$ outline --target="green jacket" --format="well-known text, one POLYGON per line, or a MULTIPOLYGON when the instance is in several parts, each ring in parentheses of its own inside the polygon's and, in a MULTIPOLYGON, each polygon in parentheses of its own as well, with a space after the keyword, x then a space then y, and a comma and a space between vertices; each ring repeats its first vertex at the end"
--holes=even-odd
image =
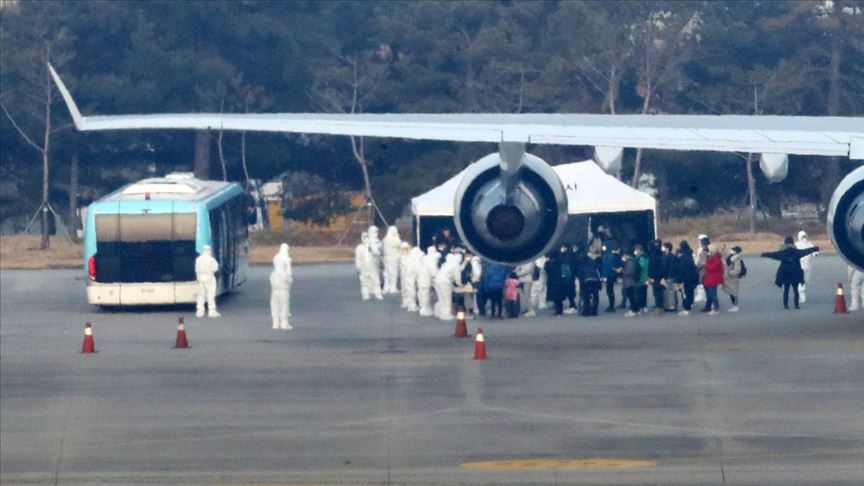
POLYGON ((634 261, 636 262, 638 279, 637 280, 636 285, 643 286, 641 285, 646 285, 649 277, 649 259, 645 253, 641 253, 640 255, 634 257, 634 261))

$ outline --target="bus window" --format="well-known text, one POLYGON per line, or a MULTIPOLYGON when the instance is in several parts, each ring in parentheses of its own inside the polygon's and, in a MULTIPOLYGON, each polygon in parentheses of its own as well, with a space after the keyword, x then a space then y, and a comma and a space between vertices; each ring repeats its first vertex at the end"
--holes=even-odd
POLYGON ((158 282, 191 281, 195 280, 194 270, 195 250, 195 227, 196 215, 191 213, 137 214, 97 215, 96 220, 97 246, 96 259, 96 281, 106 283, 158 282))

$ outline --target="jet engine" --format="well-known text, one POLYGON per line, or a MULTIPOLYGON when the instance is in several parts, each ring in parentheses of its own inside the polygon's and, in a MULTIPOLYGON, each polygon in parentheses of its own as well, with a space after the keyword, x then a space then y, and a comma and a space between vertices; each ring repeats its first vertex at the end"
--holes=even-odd
POLYGON ((864 271, 864 165, 847 175, 840 183, 833 194, 829 206, 827 216, 827 228, 829 236, 835 248, 846 261, 864 271))
POLYGON ((465 244, 475 252, 491 260, 505 264, 518 264, 535 258, 551 249, 557 242, 567 222, 567 197, 562 183, 552 168, 540 158, 526 153, 509 154, 503 151, 483 157, 470 166, 459 185, 456 193, 454 218, 457 229, 465 244), (517 163, 510 164, 501 158, 510 158, 517 163))

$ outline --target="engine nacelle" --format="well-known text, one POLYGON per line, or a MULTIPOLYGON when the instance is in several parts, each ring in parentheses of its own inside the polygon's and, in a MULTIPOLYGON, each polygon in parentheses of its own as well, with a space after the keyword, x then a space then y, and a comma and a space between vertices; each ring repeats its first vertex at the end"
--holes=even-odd
POLYGON ((564 187, 554 170, 540 158, 529 154, 523 155, 517 172, 511 176, 503 174, 500 153, 493 153, 479 160, 470 166, 459 185, 456 194, 454 218, 457 230, 467 246, 475 252, 491 260, 505 264, 518 264, 535 258, 551 249, 557 242, 566 225, 567 219, 567 199, 564 187))
POLYGON ((846 261, 864 272, 864 165, 847 175, 840 183, 833 194, 829 206, 827 216, 827 228, 829 236, 835 248, 846 261))

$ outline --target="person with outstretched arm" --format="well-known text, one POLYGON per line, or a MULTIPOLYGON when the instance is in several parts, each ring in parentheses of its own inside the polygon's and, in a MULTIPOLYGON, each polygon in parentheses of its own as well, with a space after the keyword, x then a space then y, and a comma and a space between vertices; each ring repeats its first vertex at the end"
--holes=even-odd
POLYGON ((761 254, 762 257, 769 258, 780 261, 775 280, 775 285, 783 288, 783 303, 784 309, 788 309, 788 296, 790 288, 793 290, 794 298, 794 305, 795 309, 799 309, 799 294, 798 285, 805 283, 804 276, 800 261, 802 257, 819 251, 819 247, 815 246, 805 249, 799 249, 795 247, 793 237, 787 236, 779 250, 774 252, 766 252, 761 254))

